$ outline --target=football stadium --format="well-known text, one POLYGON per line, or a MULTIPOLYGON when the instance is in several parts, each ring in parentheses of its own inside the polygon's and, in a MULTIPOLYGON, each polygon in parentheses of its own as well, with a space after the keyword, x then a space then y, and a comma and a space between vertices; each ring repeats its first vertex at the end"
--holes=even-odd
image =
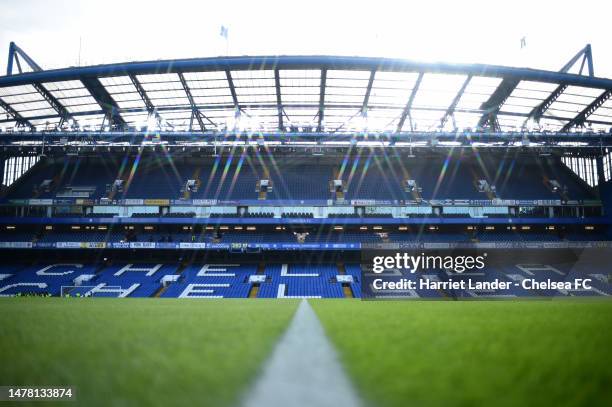
POLYGON ((558 71, 486 64, 429 63, 393 58, 322 55, 227 56, 116 63, 45 69, 25 49, 11 41, 6 75, 0 77, 0 361, 0 386, 13 386, 2 400, 76 400, 78 405, 333 406, 611 405, 612 401, 612 266, 612 79, 595 75, 592 46, 560 56, 558 71))

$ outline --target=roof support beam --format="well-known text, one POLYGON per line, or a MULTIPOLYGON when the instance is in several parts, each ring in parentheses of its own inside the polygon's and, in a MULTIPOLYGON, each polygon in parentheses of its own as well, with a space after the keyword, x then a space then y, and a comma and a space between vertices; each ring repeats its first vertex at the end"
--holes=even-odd
POLYGON ((499 126, 497 120, 497 115, 500 111, 501 107, 520 82, 520 80, 511 78, 504 78, 502 81, 487 101, 486 101, 481 105, 480 110, 484 111, 478 123, 477 127, 481 128, 485 128, 487 127, 495 131, 499 130, 499 126))
POLYGON ((94 77, 81 78, 81 81, 86 88, 102 108, 107 118, 108 118, 110 127, 117 126, 124 127, 126 123, 119 113, 119 108, 118 106, 112 97, 107 91, 98 78, 94 77))
MULTIPOLYGON (((13 42, 9 43, 9 50, 7 68, 7 76, 12 75, 13 65, 13 61, 16 62, 20 73, 22 72, 21 65, 19 61, 20 56, 34 72, 39 72, 43 70, 27 53, 13 42)), ((71 119, 76 122, 70 113, 40 82, 34 81, 30 84, 35 88, 60 116, 60 127, 66 120, 71 119)))
POLYGON ((147 111, 149 115, 153 115, 156 119, 159 125, 161 126, 162 119, 157 110, 149 98, 141 84, 135 75, 129 75, 130 79, 137 90, 146 107, 147 111))
POLYGON ((231 95, 236 109, 240 109, 236 92, 230 70, 226 70, 226 75, 231 95))
MULTIPOLYGON (((400 117, 396 131, 400 132, 404 125, 406 119, 410 114, 410 110, 411 110, 414 99, 422 81, 424 74, 423 72, 420 72, 418 76, 414 87, 411 92, 409 99, 400 117)), ((413 130, 412 125, 412 121, 410 118, 411 130, 413 130)))
POLYGON ((56 111, 60 117, 60 127, 64 122, 68 120, 72 120, 76 123, 75 118, 71 114, 44 86, 39 83, 32 83, 32 85, 43 97, 52 107, 56 111))
POLYGON ((564 84, 561 84, 540 104, 535 107, 530 113, 524 123, 522 128, 525 128, 527 123, 530 119, 538 122, 551 105, 555 102, 562 93, 567 89, 568 85, 564 84))
POLYGON ((327 69, 322 69, 321 72, 320 91, 318 117, 318 121, 317 130, 318 132, 322 131, 324 118, 325 93, 327 73, 327 69))
POLYGON ((13 65, 14 60, 17 64, 19 73, 22 73, 21 66, 18 59, 19 55, 28 65, 35 72, 42 71, 42 69, 29 55, 13 42, 10 42, 9 47, 8 59, 7 68, 7 76, 12 75, 13 65))
POLYGON ((135 75, 130 75, 130 78, 132 82, 144 103, 149 113, 152 114, 155 112, 155 107, 149 98, 141 84, 135 75))
POLYGON ((225 70, 229 88, 233 100, 235 112, 234 115, 234 121, 236 127, 236 123, 240 120, 240 116, 242 113, 238 100, 237 95, 231 74, 230 70, 228 69, 226 70, 225 70))
MULTIPOLYGON (((532 110, 523 124, 524 129, 530 119, 538 123, 542 116, 558 98, 567 89, 568 85, 562 82, 546 99, 532 110)), ((574 64, 582 57, 581 67, 580 65, 579 75, 581 76, 586 62, 588 62, 588 68, 589 76, 594 76, 592 54, 590 43, 588 44, 573 57, 560 69, 559 73, 568 73, 574 64)))
POLYGON ((18 127, 21 126, 27 126, 31 128, 33 127, 31 123, 26 119, 22 116, 21 116, 19 112, 15 111, 11 106, 2 100, 0 98, 0 107, 2 107, 12 119, 16 122, 18 127))
POLYGON ((20 61, 17 53, 16 55, 15 53, 14 57, 14 61, 16 64, 18 71, 20 74, 23 73, 23 72, 20 61))
POLYGON ((589 105, 582 111, 565 125, 563 127, 560 132, 566 132, 570 130, 576 126, 583 126, 589 116, 611 97, 612 97, 612 89, 608 89, 598 97, 589 105))
POLYGON ((443 116, 440 121, 440 128, 444 128, 445 125, 449 117, 453 116, 456 107, 464 93, 471 80, 472 76, 469 74, 458 92, 452 102, 443 116))
POLYGON ((560 72, 565 73, 569 72, 572 66, 582 57, 582 61, 579 73, 581 76, 586 61, 589 76, 594 77, 594 71, 592 53, 591 45, 588 44, 582 49, 563 66, 560 72))
POLYGON ((283 130, 284 126, 283 121, 283 109, 281 96, 280 77, 279 70, 275 68, 274 73, 275 78, 276 98, 277 102, 278 120, 278 126, 279 130, 283 130))
MULTIPOLYGON (((190 104, 192 112, 192 118, 194 115, 200 127, 201 131, 205 131, 206 129, 204 122, 203 122, 201 113, 197 107, 194 100, 190 90, 187 84, 183 74, 179 72, 178 75, 184 90, 186 94, 190 104)), ((190 126, 191 129, 191 123, 190 126)))
POLYGON ((373 83, 375 76, 376 70, 372 70, 370 74, 369 80, 364 97, 364 98, 361 110, 362 113, 366 113, 368 104, 372 88, 373 83))

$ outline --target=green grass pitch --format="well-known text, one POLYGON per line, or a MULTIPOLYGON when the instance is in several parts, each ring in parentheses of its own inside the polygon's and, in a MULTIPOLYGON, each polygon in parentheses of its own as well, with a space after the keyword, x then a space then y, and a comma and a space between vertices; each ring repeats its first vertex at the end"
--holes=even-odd
POLYGON ((506 406, 612 405, 612 301, 574 300, 532 301, 310 301, 340 353, 347 371, 364 398, 379 406, 433 406, 450 405, 463 406, 486 405, 506 406))
POLYGON ((299 301, 194 300, 164 299, 0 298, 0 385, 73 385, 77 387, 78 404, 89 406, 126 406, 130 405, 163 406, 183 405, 204 406, 224 406, 233 405, 272 349, 278 337, 285 330, 299 301))
MULTIPOLYGON (((612 302, 606 301, 408 301, 310 300, 310 302, 339 353, 348 374, 362 398, 371 406, 504 405, 612 405, 612 302)), ((234 406, 258 375, 260 368, 289 322, 299 302, 288 300, 214 300, 125 299, 0 298, 0 385, 75 385, 78 389, 78 405, 185 405, 234 406)))

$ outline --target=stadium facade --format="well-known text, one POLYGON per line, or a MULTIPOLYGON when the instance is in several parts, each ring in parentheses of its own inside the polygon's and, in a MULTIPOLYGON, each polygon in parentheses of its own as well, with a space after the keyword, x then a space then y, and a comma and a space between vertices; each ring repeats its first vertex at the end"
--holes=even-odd
MULTIPOLYGON (((577 267, 575 250, 608 249, 610 237, 612 142, 612 79, 596 77, 590 45, 578 52, 559 72, 501 66, 419 63, 395 59, 323 56, 228 57, 128 63, 43 70, 20 48, 11 42, 7 75, 0 78, 0 136, 2 185, 0 207, 0 255, 5 263, 0 270, 0 295, 35 293, 107 296, 220 297, 359 297, 362 293, 360 264, 365 250, 396 250, 515 251, 530 258, 529 250, 544 250, 549 268, 541 268, 537 278, 560 281, 589 272, 597 290, 573 293, 545 289, 536 295, 607 295, 612 292, 607 272, 592 263, 577 267)), ((477 277, 487 281, 509 266, 500 256, 492 256, 490 271, 477 277)), ((517 267, 508 276, 533 277, 534 267, 517 267)), ((440 297, 479 296, 473 292, 437 292, 440 297)), ((448 270, 438 269, 427 278, 447 278, 448 270)))

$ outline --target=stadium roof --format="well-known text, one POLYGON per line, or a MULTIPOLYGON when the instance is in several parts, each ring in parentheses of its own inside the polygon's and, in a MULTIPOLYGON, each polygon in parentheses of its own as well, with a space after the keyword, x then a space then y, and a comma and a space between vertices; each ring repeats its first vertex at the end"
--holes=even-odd
POLYGON ((395 59, 329 56, 259 56, 225 57, 137 62, 48 70, 43 70, 19 47, 11 42, 7 75, 0 77, 0 128, 26 127, 38 130, 88 130, 142 128, 177 131, 222 131, 226 130, 291 131, 306 129, 322 132, 340 133, 353 131, 396 132, 451 130, 468 128, 507 131, 536 128, 553 131, 568 131, 583 125, 608 131, 612 126, 612 79, 594 77, 590 45, 584 48, 558 72, 477 64, 420 63, 395 59), (580 64, 579 74, 569 72, 580 64), (15 63, 20 73, 11 74, 15 63))

